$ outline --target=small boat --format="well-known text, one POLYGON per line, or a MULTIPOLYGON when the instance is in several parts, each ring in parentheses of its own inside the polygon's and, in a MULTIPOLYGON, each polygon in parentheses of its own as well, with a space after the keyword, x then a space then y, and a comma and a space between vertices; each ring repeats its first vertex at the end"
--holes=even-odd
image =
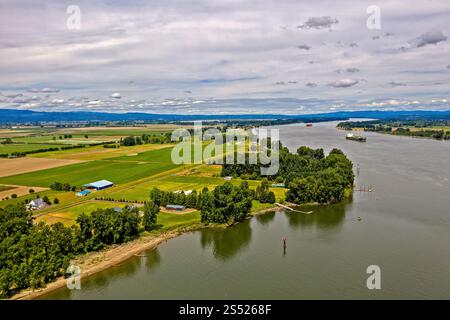
POLYGON ((354 134, 353 133, 349 133, 346 135, 346 139, 360 142, 366 142, 366 140, 367 138, 363 136, 354 134))
POLYGON ((312 123, 307 123, 306 126, 308 127, 312 127, 313 126, 312 123))

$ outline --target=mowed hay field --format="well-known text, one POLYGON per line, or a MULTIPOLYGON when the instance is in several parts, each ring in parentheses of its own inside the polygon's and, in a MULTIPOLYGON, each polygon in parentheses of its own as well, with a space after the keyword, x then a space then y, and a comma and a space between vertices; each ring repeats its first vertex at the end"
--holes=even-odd
MULTIPOLYGON (((21 157, 23 158, 9 159, 0 159, 0 177, 14 175, 29 172, 57 167, 70 165, 71 164, 79 163, 82 161, 76 160, 50 159, 44 159, 46 158, 39 159, 27 157, 21 157)), ((29 184, 23 184, 29 186, 34 186, 29 184)), ((16 184, 18 183, 11 182, 11 184, 16 184)))
POLYGON ((83 213, 89 214, 97 209, 122 208, 126 205, 121 203, 108 202, 91 200, 84 203, 51 212, 44 215, 40 216, 36 219, 37 222, 44 221, 48 223, 52 223, 61 222, 66 225, 71 225, 75 223, 78 216, 83 213))
POLYGON ((66 159, 81 160, 99 160, 129 155, 132 154, 137 154, 142 152, 163 149, 170 148, 174 145, 168 144, 146 144, 144 145, 132 146, 128 147, 112 148, 105 148, 102 146, 98 146, 90 147, 79 149, 65 150, 50 152, 40 153, 29 155, 29 157, 38 158, 66 159))

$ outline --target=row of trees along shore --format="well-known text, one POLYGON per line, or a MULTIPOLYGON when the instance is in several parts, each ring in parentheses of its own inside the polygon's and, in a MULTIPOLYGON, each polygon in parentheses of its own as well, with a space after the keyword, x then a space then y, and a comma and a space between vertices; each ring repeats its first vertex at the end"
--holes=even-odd
MULTIPOLYGON (((338 202, 342 200, 345 194, 345 189, 352 188, 354 181, 353 164, 340 149, 333 149, 326 157, 322 149, 313 149, 303 146, 298 148, 296 153, 291 153, 288 148, 283 147, 280 142, 279 155, 279 169, 276 174, 268 177, 269 180, 279 183, 284 183, 288 189, 286 193, 286 200, 297 204, 301 204, 315 202, 322 204, 329 204, 338 202)), ((260 164, 249 164, 247 161, 246 164, 224 164, 220 175, 227 176, 240 177, 244 179, 260 179, 260 164)))
POLYGON ((430 138, 440 140, 450 140, 450 130, 439 129, 439 127, 450 127, 450 120, 374 120, 372 121, 359 121, 343 122, 338 124, 338 127, 345 130, 362 129, 365 131, 405 136, 430 138))
POLYGON ((98 209, 90 214, 81 214, 77 219, 77 224, 66 228, 62 223, 48 224, 42 222, 34 223, 30 212, 26 210, 24 206, 12 205, 0 209, 0 297, 7 297, 14 293, 27 288, 35 289, 43 286, 58 277, 63 276, 72 258, 79 254, 100 250, 108 245, 123 243, 136 238, 144 230, 149 231, 155 229, 159 207, 149 201, 144 207, 144 213, 141 218, 137 208, 127 206, 118 213, 113 209, 98 209))

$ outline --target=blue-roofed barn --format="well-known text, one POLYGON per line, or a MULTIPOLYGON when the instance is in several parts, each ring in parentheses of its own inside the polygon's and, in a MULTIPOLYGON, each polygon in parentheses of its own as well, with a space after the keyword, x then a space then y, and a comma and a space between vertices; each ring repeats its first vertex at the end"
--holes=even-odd
POLYGON ((91 191, 87 189, 84 190, 79 192, 75 195, 82 197, 80 196, 85 196, 91 193, 91 191))
POLYGON ((114 184, 114 183, 107 180, 101 180, 99 181, 98 181, 90 183, 84 185, 85 188, 89 189, 102 190, 113 186, 114 184))

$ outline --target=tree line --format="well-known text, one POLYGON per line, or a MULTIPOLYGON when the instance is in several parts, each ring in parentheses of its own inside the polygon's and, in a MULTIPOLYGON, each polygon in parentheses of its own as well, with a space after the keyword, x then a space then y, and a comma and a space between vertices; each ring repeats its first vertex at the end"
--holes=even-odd
MULTIPOLYGON (((354 180, 353 164, 340 149, 333 149, 328 156, 325 156, 323 149, 313 149, 303 146, 298 148, 296 153, 291 153, 288 148, 283 147, 280 142, 279 155, 279 171, 274 175, 266 177, 270 181, 281 182, 286 184, 289 189, 286 194, 287 201, 299 204, 313 202, 324 204, 333 203, 341 201, 344 196, 346 188, 352 188, 354 180)), ((248 161, 244 164, 224 164, 221 173, 222 176, 229 176, 254 179, 260 179, 260 164, 249 164, 248 161)))
POLYGON ((99 250, 108 245, 122 243, 136 238, 142 230, 151 231, 156 227, 157 215, 159 211, 159 207, 149 201, 143 208, 144 213, 141 218, 137 208, 127 206, 117 213, 114 209, 99 209, 89 214, 81 214, 77 219, 77 224, 67 228, 61 222, 50 225, 43 222, 34 224, 30 212, 20 205, 12 205, 0 209, 0 297, 7 297, 22 289, 30 288, 35 289, 43 286, 58 277, 63 276, 72 258, 78 254, 99 250))
POLYGON ((450 130, 438 129, 440 127, 450 127, 450 120, 373 120, 371 121, 359 121, 343 122, 338 124, 338 127, 345 130, 360 129, 367 131, 397 135, 417 137, 423 137, 441 140, 450 140, 450 130))
POLYGON ((120 145, 127 146, 132 146, 146 144, 159 144, 170 143, 171 141, 171 135, 170 131, 165 133, 161 133, 160 135, 155 135, 157 134, 150 135, 145 133, 140 136, 129 136, 120 140, 120 145))

